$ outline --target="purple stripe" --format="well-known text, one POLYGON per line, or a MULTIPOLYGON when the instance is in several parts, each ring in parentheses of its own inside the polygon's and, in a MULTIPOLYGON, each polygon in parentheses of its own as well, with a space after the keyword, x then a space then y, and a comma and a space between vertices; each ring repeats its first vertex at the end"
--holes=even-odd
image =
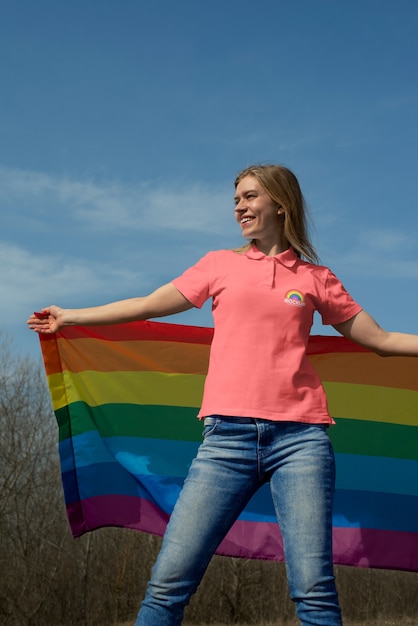
POLYGON ((107 526, 128 528, 163 536, 169 516, 148 500, 132 496, 114 495, 107 496, 103 495, 85 499, 80 502, 74 502, 67 505, 67 513, 73 536, 77 537, 86 532, 107 526))
POLYGON ((284 561, 283 543, 279 527, 277 523, 273 522, 252 522, 239 520, 234 525, 218 548, 217 553, 221 555, 239 557, 249 559, 257 559, 279 561, 284 561))
POLYGON ((394 569, 418 572, 418 533, 356 528, 334 528, 333 532, 334 544, 334 560, 336 564, 351 565, 369 568, 394 569))
MULTIPOLYGON (((369 568, 392 569, 418 572, 418 533, 355 528, 333 528, 334 563, 338 564, 369 568)), ((280 561, 284 561, 283 544, 279 528, 276 523, 238 521, 222 543, 217 552, 226 556, 235 556, 244 558, 280 561)))
MULTIPOLYGON (((334 562, 338 564, 372 568, 395 569, 410 571, 418 571, 418 533, 413 533, 356 528, 333 528, 334 550, 334 562)), ((162 536, 169 517, 149 501, 133 496, 112 496, 98 496, 84 500, 80 503, 72 503, 66 508, 74 537, 104 526, 125 527, 162 536)), ((237 521, 217 550, 218 554, 242 558, 284 561, 283 544, 278 524, 271 522, 259 522, 237 521)))

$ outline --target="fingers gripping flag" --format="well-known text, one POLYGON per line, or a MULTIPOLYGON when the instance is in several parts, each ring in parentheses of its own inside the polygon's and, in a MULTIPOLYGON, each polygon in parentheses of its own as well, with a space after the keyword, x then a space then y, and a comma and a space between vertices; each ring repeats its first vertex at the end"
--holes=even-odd
MULTIPOLYGON (((55 335, 39 335, 52 402, 59 428, 59 451, 65 500, 69 521, 74 537, 104 526, 119 526, 162 535, 192 459, 202 438, 202 424, 196 417, 200 405, 213 329, 154 322, 135 322, 127 324, 97 327, 69 327, 55 335)), ((336 455, 337 479, 333 518, 334 558, 336 564, 418 571, 418 359, 398 358, 383 359, 341 337, 311 336, 308 349, 309 358, 320 375, 327 394, 330 411, 337 424, 329 429, 336 455)), ((219 555, 283 561, 283 545, 268 488, 266 484, 254 497, 218 548, 219 555)))

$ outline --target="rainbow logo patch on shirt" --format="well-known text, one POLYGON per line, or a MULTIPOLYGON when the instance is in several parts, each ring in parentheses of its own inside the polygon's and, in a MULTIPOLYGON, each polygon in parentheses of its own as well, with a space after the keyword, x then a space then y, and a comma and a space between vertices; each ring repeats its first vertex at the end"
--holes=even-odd
POLYGON ((285 303, 296 306, 305 306, 304 296, 300 291, 296 290, 291 290, 286 293, 284 300, 285 303))

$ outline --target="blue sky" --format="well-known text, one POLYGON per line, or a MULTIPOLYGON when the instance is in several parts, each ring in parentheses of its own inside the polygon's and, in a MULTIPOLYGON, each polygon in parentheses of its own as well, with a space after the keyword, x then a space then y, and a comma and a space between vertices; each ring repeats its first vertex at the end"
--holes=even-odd
MULTIPOLYGON (((245 0, 180 1, 16 0, 2 5, 0 25, 0 298, 1 328, 25 354, 39 355, 38 338, 24 327, 29 313, 51 303, 72 307, 88 306, 146 293, 173 278, 209 250, 240 245, 241 235, 233 217, 233 180, 239 170, 254 162, 276 162, 290 167, 300 179, 314 226, 312 234, 323 263, 331 267, 358 301, 386 328, 418 333, 418 184, 418 3, 414 0, 306 0, 249 2, 245 0)), ((212 324, 209 305, 166 321, 207 326, 212 324)), ((314 333, 330 333, 317 322, 314 333)))

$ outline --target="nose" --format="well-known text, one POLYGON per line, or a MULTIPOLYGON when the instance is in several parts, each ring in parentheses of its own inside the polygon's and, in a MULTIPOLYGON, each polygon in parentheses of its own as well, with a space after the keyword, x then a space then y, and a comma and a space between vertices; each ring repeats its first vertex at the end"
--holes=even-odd
POLYGON ((245 211, 247 209, 241 204, 243 203, 243 199, 241 199, 236 201, 235 207, 234 209, 236 213, 241 213, 245 211))
POLYGON ((236 205, 234 211, 235 219, 238 221, 240 221, 245 212, 245 208, 241 207, 238 205, 236 205))

